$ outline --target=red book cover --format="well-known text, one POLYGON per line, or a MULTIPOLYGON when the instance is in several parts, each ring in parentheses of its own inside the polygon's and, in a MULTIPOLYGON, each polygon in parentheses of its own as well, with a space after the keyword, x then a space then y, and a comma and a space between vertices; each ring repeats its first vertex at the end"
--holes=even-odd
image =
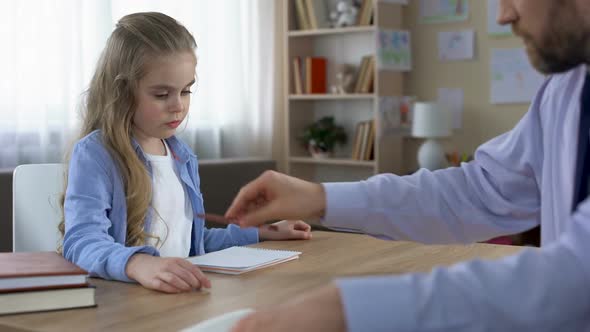
POLYGON ((322 57, 311 57, 309 62, 310 62, 310 71, 311 76, 310 85, 310 89, 309 93, 316 94, 327 94, 327 59, 322 57))

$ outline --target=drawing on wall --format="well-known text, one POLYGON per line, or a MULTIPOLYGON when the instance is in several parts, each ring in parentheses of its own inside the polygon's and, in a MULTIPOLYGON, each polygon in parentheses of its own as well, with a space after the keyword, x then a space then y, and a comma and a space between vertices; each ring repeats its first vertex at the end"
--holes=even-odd
POLYGON ((377 65, 379 69, 402 71, 409 71, 412 67, 412 60, 410 35, 409 31, 397 30, 379 30, 377 37, 377 65))
POLYGON ((438 35, 438 42, 439 60, 445 61, 469 60, 474 58, 474 44, 475 34, 474 30, 465 30, 463 31, 440 32, 438 35))
POLYGON ((379 109, 377 121, 378 125, 377 130, 377 137, 380 138, 392 134, 409 133, 411 126, 412 112, 416 97, 412 96, 394 97, 396 96, 386 96, 380 98, 379 105, 379 109))
POLYGON ((514 48, 510 49, 492 49, 490 68, 491 89, 490 94, 490 100, 492 104, 521 103, 526 103, 531 102, 538 89, 544 81, 544 77, 533 68, 529 61, 524 48, 514 48))
POLYGON ((420 0, 420 17, 419 19, 420 23, 438 23, 462 21, 466 20, 468 17, 468 0, 420 0))
POLYGON ((498 25, 497 21, 499 6, 499 0, 488 0, 487 16, 488 16, 488 35, 499 37, 504 36, 508 36, 512 35, 511 25, 498 25))

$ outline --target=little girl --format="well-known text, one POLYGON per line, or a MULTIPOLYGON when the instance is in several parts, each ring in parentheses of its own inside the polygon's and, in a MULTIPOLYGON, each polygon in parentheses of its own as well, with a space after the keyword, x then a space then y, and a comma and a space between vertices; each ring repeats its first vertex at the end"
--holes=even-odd
POLYGON ((64 236, 63 253, 66 258, 88 271, 93 276, 123 281, 136 281, 148 288, 171 293, 210 287, 210 282, 198 268, 182 258, 222 249, 236 245, 246 245, 269 239, 310 239, 310 226, 301 221, 284 221, 256 228, 240 228, 232 224, 225 229, 207 229, 199 216, 204 213, 203 198, 200 192, 197 159, 189 147, 174 136, 176 130, 185 118, 189 109, 191 88, 195 82, 196 42, 187 29, 172 18, 160 13, 135 13, 122 18, 109 38, 99 60, 88 90, 80 138, 71 153, 64 202, 64 220, 59 227, 64 236))

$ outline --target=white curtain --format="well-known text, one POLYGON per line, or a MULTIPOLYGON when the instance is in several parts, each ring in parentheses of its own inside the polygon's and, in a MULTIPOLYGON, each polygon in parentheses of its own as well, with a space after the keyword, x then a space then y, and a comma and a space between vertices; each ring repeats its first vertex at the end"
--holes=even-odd
POLYGON ((101 50, 116 21, 125 14, 140 11, 161 11, 179 20, 194 34, 198 45, 197 83, 186 127, 179 132, 180 136, 192 146, 201 158, 267 156, 271 154, 273 104, 274 36, 274 0, 112 0, 2 0, 0 4, 0 36, 2 43, 0 58, 0 167, 12 167, 18 164, 61 161, 64 153, 71 145, 71 140, 79 124, 79 106, 81 94, 86 88, 101 50))

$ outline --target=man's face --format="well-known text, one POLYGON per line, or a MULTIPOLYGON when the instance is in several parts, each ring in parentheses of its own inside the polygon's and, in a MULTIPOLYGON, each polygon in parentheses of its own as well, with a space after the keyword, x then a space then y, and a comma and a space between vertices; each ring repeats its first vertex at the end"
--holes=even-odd
POLYGON ((582 63, 588 63, 590 52, 588 29, 590 19, 585 19, 584 15, 588 8, 587 0, 500 0, 500 8, 497 20, 499 24, 511 24, 515 34, 523 39, 527 53, 533 66, 542 73, 548 74, 566 71, 582 63))

